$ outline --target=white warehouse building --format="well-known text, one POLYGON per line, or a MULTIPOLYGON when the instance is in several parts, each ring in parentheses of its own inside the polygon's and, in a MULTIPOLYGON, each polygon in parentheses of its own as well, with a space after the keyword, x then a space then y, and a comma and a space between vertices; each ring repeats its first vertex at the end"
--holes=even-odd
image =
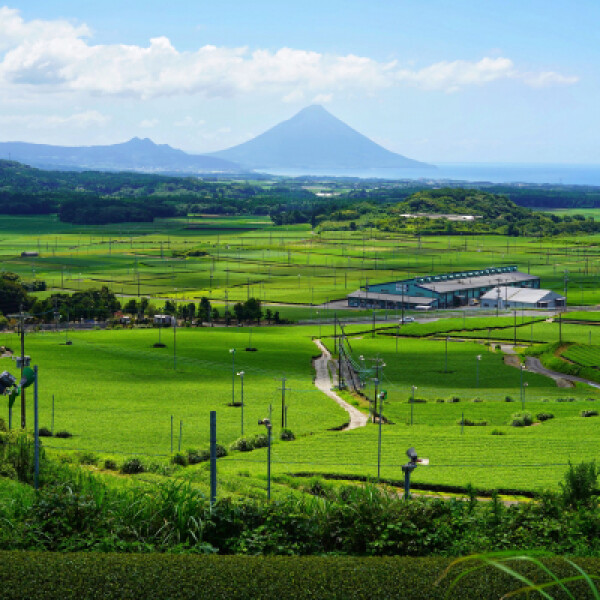
POLYGON ((533 308, 550 309, 565 308, 565 297, 555 292, 545 289, 538 289, 522 288, 506 286, 501 286, 492 289, 484 294, 480 298, 480 304, 482 308, 498 308, 502 309, 519 308, 533 308))

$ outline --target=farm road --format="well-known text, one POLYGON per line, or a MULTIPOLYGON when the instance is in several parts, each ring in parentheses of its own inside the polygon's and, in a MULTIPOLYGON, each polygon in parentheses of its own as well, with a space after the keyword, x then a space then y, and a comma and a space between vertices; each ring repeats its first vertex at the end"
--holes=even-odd
POLYGON ((575 376, 564 374, 559 372, 555 372, 545 368, 541 363, 539 359, 532 357, 527 357, 525 361, 526 369, 532 372, 550 377, 556 381, 563 380, 584 383, 592 387, 600 389, 600 384, 597 383, 590 380, 575 376))
POLYGON ((321 340, 315 339, 314 342, 320 350, 322 355, 314 361, 316 374, 315 383, 316 387, 341 406, 349 414, 350 420, 349 425, 343 430, 350 430, 365 426, 369 418, 356 408, 345 401, 339 396, 331 390, 331 381, 328 368, 331 359, 331 355, 327 348, 322 344, 321 340))

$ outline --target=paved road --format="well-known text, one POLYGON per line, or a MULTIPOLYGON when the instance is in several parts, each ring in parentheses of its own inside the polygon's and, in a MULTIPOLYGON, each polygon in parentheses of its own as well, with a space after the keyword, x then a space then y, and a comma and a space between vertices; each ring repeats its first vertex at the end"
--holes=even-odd
POLYGON ((550 377, 556 381, 560 379, 575 382, 584 383, 592 387, 600 389, 600 385, 596 382, 579 377, 552 371, 544 367, 541 363, 539 359, 532 357, 527 357, 525 361, 526 369, 529 371, 550 377))
POLYGON ((320 340, 315 339, 314 342, 322 353, 320 357, 314 361, 316 373, 315 384, 317 388, 335 401, 349 414, 350 420, 348 426, 343 430, 350 430, 365 426, 369 418, 355 407, 345 401, 339 396, 331 390, 331 381, 328 367, 330 363, 331 357, 330 353, 320 340))

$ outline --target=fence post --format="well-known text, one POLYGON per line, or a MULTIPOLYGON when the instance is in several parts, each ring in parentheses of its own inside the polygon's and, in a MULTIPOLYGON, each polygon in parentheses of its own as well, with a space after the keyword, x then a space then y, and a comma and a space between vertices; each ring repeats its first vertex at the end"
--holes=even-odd
POLYGON ((39 422, 38 399, 38 368, 36 364, 34 367, 35 378, 34 376, 34 487, 37 491, 39 487, 39 422))
POLYGON ((216 491, 217 487, 216 468, 216 411, 211 411, 210 414, 210 505, 213 506, 216 500, 216 491))

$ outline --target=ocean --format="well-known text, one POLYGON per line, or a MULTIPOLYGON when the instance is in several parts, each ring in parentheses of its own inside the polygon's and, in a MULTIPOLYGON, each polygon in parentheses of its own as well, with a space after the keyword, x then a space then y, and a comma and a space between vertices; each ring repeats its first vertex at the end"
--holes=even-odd
POLYGON ((600 165, 507 164, 485 163, 439 163, 432 169, 390 169, 338 170, 286 169, 260 170, 274 175, 291 176, 311 175, 315 176, 377 178, 395 180, 410 180, 432 182, 455 181, 473 182, 574 185, 600 186, 600 165))

